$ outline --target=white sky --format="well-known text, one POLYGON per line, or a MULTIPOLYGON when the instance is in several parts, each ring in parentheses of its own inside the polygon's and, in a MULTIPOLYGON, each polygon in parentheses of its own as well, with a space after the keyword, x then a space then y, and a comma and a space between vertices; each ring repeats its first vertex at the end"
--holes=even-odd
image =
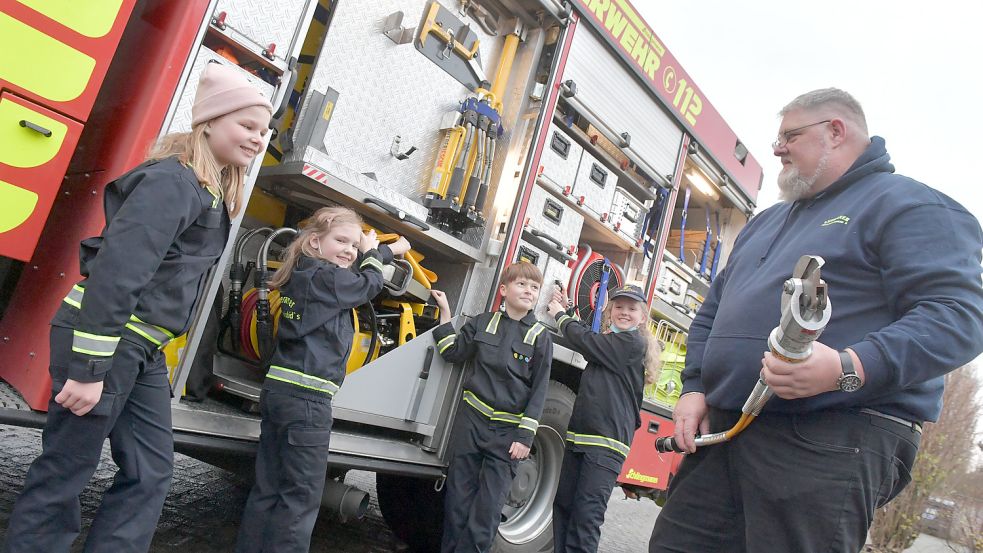
POLYGON ((769 148, 779 128, 778 110, 800 93, 833 85, 852 93, 865 108, 870 133, 884 137, 897 172, 914 178, 955 198, 979 218, 983 218, 983 190, 978 163, 983 157, 983 30, 979 29, 980 12, 973 2, 942 0, 930 2, 870 0, 832 0, 804 3, 774 0, 678 2, 633 0, 634 6, 762 165, 765 175, 759 197, 759 209, 777 201, 776 178, 780 165, 769 148))

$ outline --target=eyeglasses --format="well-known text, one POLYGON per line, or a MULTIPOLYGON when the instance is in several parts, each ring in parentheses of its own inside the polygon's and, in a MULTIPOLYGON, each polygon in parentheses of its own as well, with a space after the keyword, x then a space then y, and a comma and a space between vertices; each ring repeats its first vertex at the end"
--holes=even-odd
POLYGON ((831 120, 825 120, 806 125, 780 133, 775 142, 772 143, 773 149, 779 149, 784 147, 790 139, 800 134, 803 130, 814 126, 831 122, 831 120))

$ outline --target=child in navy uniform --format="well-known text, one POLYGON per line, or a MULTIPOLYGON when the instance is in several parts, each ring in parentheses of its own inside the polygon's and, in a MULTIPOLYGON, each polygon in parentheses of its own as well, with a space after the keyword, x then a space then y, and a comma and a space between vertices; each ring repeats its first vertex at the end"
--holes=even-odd
POLYGON ((85 279, 73 285, 51 322, 50 372, 53 386, 42 441, 44 450, 31 466, 7 527, 5 552, 67 553, 81 530, 79 497, 98 465, 107 435, 118 469, 93 521, 84 546, 86 552, 148 551, 171 481, 173 458, 170 385, 162 348, 173 337, 187 332, 208 271, 216 264, 227 242, 232 218, 243 208, 242 192, 246 168, 262 150, 272 111, 269 101, 237 69, 211 64, 202 73, 191 112, 192 131, 165 135, 143 163, 105 186, 103 201, 106 225, 101 234, 82 241, 79 272, 85 279))
POLYGON ((393 254, 403 254, 411 247, 403 237, 389 246, 380 246, 373 231, 363 235, 359 215, 344 207, 322 207, 309 219, 287 249, 284 262, 270 283, 280 290, 281 306, 276 350, 272 356, 260 400, 262 423, 256 463, 256 481, 245 507, 236 548, 236 552, 307 552, 325 481, 332 419, 331 400, 343 382, 354 335, 351 309, 369 301, 383 290, 382 264, 391 262, 393 254), (359 271, 349 270, 356 264, 359 271))
POLYGON ((561 334, 572 349, 582 354, 589 363, 584 371, 566 435, 567 444, 553 511, 554 544, 556 553, 596 551, 607 504, 636 430, 640 424, 640 413, 646 366, 658 366, 660 349, 647 327, 648 317, 644 295, 638 286, 626 285, 613 292, 604 311, 604 331, 596 335, 564 311, 568 302, 561 291, 555 292, 548 306, 549 313, 555 317, 561 334))
POLYGON ((457 334, 450 322, 450 312, 445 295, 438 291, 432 291, 440 311, 442 325, 435 329, 434 336, 438 351, 445 360, 456 363, 471 361, 471 373, 466 382, 463 400, 453 429, 450 464, 446 484, 444 530, 442 544, 442 553, 489 551, 501 520, 501 514, 518 461, 528 456, 544 406, 552 358, 552 339, 532 312, 537 303, 543 278, 540 270, 530 263, 521 262, 510 265, 503 273, 500 288, 504 310, 482 314, 468 321, 457 334))

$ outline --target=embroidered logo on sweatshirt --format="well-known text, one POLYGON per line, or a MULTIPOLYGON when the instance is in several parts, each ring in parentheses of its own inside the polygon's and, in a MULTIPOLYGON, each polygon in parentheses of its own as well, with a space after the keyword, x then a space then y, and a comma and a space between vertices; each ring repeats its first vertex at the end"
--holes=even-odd
POLYGON ((844 215, 840 215, 833 218, 829 219, 822 223, 823 227, 835 224, 841 224, 846 225, 850 222, 850 218, 844 215))

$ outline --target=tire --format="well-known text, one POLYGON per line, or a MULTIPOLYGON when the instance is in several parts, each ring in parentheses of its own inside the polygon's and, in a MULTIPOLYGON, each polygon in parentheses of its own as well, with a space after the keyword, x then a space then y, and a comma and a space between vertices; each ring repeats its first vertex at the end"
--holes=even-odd
MULTIPOLYGON (((552 502, 556 491, 564 450, 564 439, 576 396, 567 386, 550 380, 543 413, 529 458, 520 463, 503 511, 503 521, 492 549, 493 553, 544 553, 553 551, 552 520, 552 502)), ((408 545, 411 551, 421 553, 439 551, 442 531, 444 493, 434 491, 434 480, 376 474, 378 500, 381 512, 394 535, 408 545)))
POLYGON ((503 512, 503 521, 492 549, 496 553, 544 553, 553 551, 552 519, 552 504, 556 491, 563 459, 566 430, 573 408, 576 396, 566 385, 550 380, 542 418, 529 457, 520 463, 503 512))

